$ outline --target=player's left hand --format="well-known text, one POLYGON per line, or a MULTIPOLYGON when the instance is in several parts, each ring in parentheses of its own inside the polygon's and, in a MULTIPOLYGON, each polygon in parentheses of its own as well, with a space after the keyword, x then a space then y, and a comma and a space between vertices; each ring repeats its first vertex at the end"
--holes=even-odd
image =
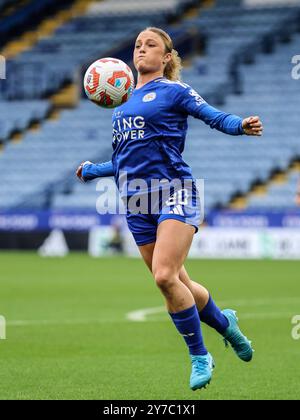
POLYGON ((245 134, 251 136, 262 136, 263 130, 263 126, 259 116, 252 116, 243 120, 242 125, 245 134))

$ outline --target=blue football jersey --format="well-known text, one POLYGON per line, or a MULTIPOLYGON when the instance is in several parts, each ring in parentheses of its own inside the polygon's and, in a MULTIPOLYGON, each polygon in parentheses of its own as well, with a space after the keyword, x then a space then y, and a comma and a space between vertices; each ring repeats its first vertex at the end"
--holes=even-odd
POLYGON ((166 180, 193 178, 191 168, 182 158, 188 125, 187 121, 189 114, 203 121, 211 127, 232 135, 238 135, 243 134, 242 121, 240 117, 222 112, 207 104, 203 98, 187 84, 176 82, 160 77, 135 90, 127 102, 114 110, 112 119, 113 131, 113 151, 112 160, 115 178, 122 196, 128 196, 137 191, 134 187, 132 191, 128 184, 136 179, 141 179, 147 183, 147 191, 151 191, 151 180, 168 179, 166 180))

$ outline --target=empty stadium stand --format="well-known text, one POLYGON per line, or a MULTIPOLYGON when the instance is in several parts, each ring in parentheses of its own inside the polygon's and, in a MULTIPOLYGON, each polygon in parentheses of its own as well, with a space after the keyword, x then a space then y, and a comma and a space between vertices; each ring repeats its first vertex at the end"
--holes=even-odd
POLYGON ((295 194, 299 180, 300 175, 299 172, 292 172, 287 175, 283 182, 270 184, 265 194, 259 195, 254 195, 249 199, 248 206, 249 208, 258 209, 258 208, 265 209, 279 209, 284 210, 293 208, 295 204, 295 194))

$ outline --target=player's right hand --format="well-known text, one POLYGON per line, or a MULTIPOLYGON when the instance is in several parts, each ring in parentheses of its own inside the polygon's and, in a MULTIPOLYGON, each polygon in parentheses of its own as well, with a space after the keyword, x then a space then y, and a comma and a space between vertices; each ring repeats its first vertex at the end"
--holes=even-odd
POLYGON ((85 164, 91 164, 91 162, 89 161, 85 161, 83 162, 79 165, 79 166, 76 171, 76 175, 79 179, 81 181, 85 183, 86 182, 83 176, 82 171, 85 164))

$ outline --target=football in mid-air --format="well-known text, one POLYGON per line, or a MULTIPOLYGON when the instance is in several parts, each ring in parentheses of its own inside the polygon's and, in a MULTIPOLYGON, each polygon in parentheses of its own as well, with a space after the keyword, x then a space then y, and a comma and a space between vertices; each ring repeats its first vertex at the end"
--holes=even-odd
POLYGON ((126 102, 132 94, 135 83, 133 74, 129 66, 121 60, 113 58, 103 58, 94 62, 87 70, 84 77, 84 87, 86 94, 91 101, 104 108, 114 108, 126 102))

